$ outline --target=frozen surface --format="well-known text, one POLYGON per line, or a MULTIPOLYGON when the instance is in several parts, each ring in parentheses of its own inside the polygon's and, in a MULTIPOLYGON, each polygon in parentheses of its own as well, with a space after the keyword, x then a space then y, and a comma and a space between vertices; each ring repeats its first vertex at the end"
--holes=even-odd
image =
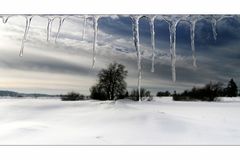
POLYGON ((181 145, 209 145, 215 145, 219 144, 224 145, 232 145, 236 144, 240 145, 240 98, 223 98, 218 102, 174 102, 169 98, 155 98, 150 102, 136 102, 124 100, 115 102, 111 101, 86 101, 64 102, 57 99, 0 99, 0 145, 9 145, 7 144, 22 145, 33 144, 38 145, 42 144, 89 145, 181 145))

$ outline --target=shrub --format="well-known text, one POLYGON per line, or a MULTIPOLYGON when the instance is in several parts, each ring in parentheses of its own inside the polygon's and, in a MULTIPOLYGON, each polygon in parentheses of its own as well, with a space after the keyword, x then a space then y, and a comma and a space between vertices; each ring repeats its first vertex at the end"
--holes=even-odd
POLYGON ((85 96, 78 93, 72 92, 71 92, 66 95, 61 95, 61 100, 64 101, 73 101, 84 100, 85 98, 85 96))
POLYGON ((160 92, 157 92, 156 96, 160 97, 167 96, 171 96, 171 93, 168 91, 163 92, 159 91, 160 92))
MULTIPOLYGON (((140 93, 140 99, 143 100, 148 100, 148 101, 152 100, 151 92, 145 89, 146 88, 141 88, 140 93)), ((139 94, 138 89, 133 89, 131 92, 131 93, 128 98, 132 100, 137 101, 139 100, 139 94)))
POLYGON ((220 83, 211 83, 210 81, 210 83, 201 88, 199 88, 193 87, 192 90, 186 90, 182 93, 179 94, 175 93, 173 95, 173 100, 178 101, 184 101, 197 100, 208 101, 212 101, 216 100, 216 98, 222 95, 224 89, 222 88, 222 84, 220 83))

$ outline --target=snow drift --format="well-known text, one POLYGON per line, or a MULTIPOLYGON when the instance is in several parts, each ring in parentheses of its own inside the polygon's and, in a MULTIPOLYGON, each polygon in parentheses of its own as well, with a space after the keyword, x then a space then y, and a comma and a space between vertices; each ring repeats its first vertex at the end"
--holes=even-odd
POLYGON ((95 101, 91 100, 83 101, 65 102, 58 99, 0 99, 0 145, 240 145, 240 98, 229 99, 225 98, 218 102, 175 102, 168 98, 155 98, 150 102, 136 102, 124 100, 115 101, 95 101))

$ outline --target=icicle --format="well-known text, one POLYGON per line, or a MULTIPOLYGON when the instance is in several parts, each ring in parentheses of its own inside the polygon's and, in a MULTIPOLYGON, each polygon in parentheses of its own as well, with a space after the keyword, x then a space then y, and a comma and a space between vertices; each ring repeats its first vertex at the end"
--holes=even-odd
POLYGON ((214 15, 211 17, 212 29, 213 35, 215 42, 217 39, 217 22, 221 21, 223 19, 229 17, 233 17, 229 15, 214 15))
POLYGON ((170 48, 171 60, 172 76, 172 81, 175 82, 176 82, 176 70, 175 66, 176 60, 176 28, 179 21, 171 21, 169 24, 170 40, 170 48))
POLYGON ((6 24, 10 16, 5 16, 7 17, 2 16, 1 19, 2 17, 2 21, 5 25, 6 24))
POLYGON ((139 35, 139 20, 141 16, 131 16, 132 20, 133 39, 134 43, 137 54, 138 61, 137 65, 138 63, 138 91, 139 101, 141 101, 141 81, 142 77, 140 76, 142 76, 141 63, 141 55, 140 50, 139 35))
POLYGON ((84 19, 83 26, 82 39, 83 41, 85 37, 85 32, 87 21, 87 16, 85 14, 84 19))
POLYGON ((194 20, 195 21, 190 21, 190 29, 191 43, 192 54, 193 62, 193 67, 197 67, 196 62, 195 47, 195 31, 196 21, 194 20))
POLYGON ((57 34, 55 39, 55 43, 56 43, 60 33, 61 28, 65 19, 66 18, 59 17, 59 24, 57 34))
POLYGON ((26 19, 25 31, 23 37, 20 51, 19 56, 22 57, 23 55, 24 45, 27 40, 27 36, 30 26, 32 18, 33 17, 25 17, 26 19))
POLYGON ((97 40, 98 26, 98 21, 100 17, 101 16, 93 16, 93 24, 94 34, 93 49, 93 56, 92 69, 94 67, 95 63, 96 59, 95 61, 96 57, 96 52, 97 40))
POLYGON ((151 16, 153 17, 149 17, 150 31, 151 35, 151 39, 152 53, 152 65, 151 72, 154 72, 155 58, 155 36, 154 25, 155 17, 157 16, 151 16))
POLYGON ((213 35, 215 42, 217 39, 217 30, 216 32, 217 28, 217 20, 214 18, 213 17, 211 21, 212 23, 212 29, 213 35))
POLYGON ((51 32, 53 19, 52 18, 48 18, 47 31, 47 41, 49 41, 51 36, 51 32))

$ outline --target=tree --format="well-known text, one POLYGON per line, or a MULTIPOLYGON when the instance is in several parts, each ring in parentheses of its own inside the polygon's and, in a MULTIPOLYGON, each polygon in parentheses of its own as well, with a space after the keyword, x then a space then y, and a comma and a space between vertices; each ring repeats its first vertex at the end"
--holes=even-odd
POLYGON ((226 88, 226 95, 229 97, 236 97, 238 94, 238 88, 236 84, 232 78, 228 83, 227 87, 226 88))
POLYGON ((90 90, 91 94, 91 98, 101 100, 114 100, 122 98, 123 98, 125 94, 126 96, 127 90, 126 91, 127 84, 125 81, 125 79, 127 76, 128 71, 126 70, 124 65, 116 63, 112 63, 108 65, 107 69, 102 69, 98 74, 98 82, 96 85, 92 86, 90 90))

